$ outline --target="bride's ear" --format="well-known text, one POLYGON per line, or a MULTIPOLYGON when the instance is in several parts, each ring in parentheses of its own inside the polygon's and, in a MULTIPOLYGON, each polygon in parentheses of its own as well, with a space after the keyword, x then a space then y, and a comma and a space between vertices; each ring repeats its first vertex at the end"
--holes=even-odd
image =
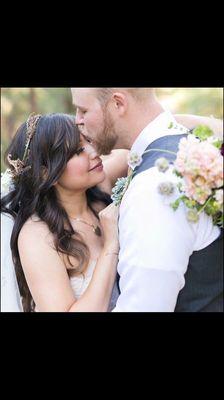
MULTIPOLYGON (((48 169, 44 166, 42 166, 41 169, 41 177, 44 183, 47 179, 48 177, 48 169)), ((54 186, 56 186, 58 182, 57 180, 53 185, 54 186)))

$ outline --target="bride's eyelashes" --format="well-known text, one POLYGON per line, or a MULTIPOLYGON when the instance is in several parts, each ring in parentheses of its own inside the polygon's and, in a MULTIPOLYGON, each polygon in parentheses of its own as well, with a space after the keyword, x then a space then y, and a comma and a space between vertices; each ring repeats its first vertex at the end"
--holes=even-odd
POLYGON ((85 147, 81 147, 81 148, 77 150, 75 154, 78 155, 80 155, 85 149, 85 147))

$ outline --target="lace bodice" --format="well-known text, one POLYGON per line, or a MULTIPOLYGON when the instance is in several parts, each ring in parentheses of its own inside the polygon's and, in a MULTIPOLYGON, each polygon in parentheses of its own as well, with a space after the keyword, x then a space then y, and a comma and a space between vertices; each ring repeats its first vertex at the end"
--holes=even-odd
POLYGON ((85 271, 84 275, 80 275, 75 277, 71 277, 70 280, 71 285, 76 299, 79 299, 82 294, 84 293, 88 286, 92 278, 93 273, 96 265, 96 261, 92 261, 89 265, 86 271, 85 271))

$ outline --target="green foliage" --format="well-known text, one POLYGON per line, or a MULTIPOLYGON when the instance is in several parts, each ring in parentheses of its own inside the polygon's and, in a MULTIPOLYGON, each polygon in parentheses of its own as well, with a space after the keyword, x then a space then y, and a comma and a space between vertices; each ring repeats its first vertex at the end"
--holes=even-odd
POLYGON ((221 149, 223 142, 221 139, 217 139, 217 140, 213 142, 213 145, 219 149, 221 149))
POLYGON ((209 137, 213 136, 213 131, 207 126, 202 125, 198 125, 193 131, 193 134, 202 141, 206 140, 209 137))
MULTIPOLYGON (((70 88, 1 88, 1 155, 3 155, 7 147, 10 140, 13 136, 18 128, 28 117, 33 112, 42 114, 56 112, 61 112, 70 114, 74 114, 75 110, 72 104, 72 98, 70 88)), ((157 88, 158 97, 172 112, 193 114, 209 116, 212 115, 217 118, 222 118, 223 105, 222 101, 223 95, 221 88, 157 88)), ((4 172, 5 168, 2 156, 1 159, 1 170, 4 172)))

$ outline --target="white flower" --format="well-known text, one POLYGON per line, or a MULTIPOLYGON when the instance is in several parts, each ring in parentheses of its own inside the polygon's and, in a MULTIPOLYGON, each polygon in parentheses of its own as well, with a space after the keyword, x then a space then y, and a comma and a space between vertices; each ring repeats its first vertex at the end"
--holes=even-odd
POLYGON ((221 212, 223 212, 223 189, 218 189, 220 190, 216 190, 215 195, 215 197, 214 195, 216 202, 217 200, 217 204, 221 212))
POLYGON ((223 204, 223 189, 218 189, 220 190, 216 190, 215 194, 215 198, 216 200, 219 204, 223 204))
POLYGON ((129 167, 133 170, 142 163, 142 158, 137 152, 134 152, 130 153, 130 154, 128 158, 128 163, 129 167))
POLYGON ((173 183, 169 181, 164 181, 166 182, 161 182, 158 187, 158 190, 160 194, 167 196, 169 196, 174 193, 175 189, 175 187, 173 183))
POLYGON ((167 171, 169 168, 169 162, 166 158, 162 157, 158 159, 157 159, 155 163, 155 166, 158 168, 159 172, 163 172, 163 173, 167 171))
POLYGON ((197 210, 193 209, 191 211, 190 209, 187 213, 187 219, 189 222, 193 222, 194 223, 198 222, 199 218, 199 214, 198 214, 197 210))
POLYGON ((3 173, 1 175, 1 197, 3 194, 3 196, 7 195, 10 191, 14 189, 13 177, 10 169, 8 169, 3 173))

